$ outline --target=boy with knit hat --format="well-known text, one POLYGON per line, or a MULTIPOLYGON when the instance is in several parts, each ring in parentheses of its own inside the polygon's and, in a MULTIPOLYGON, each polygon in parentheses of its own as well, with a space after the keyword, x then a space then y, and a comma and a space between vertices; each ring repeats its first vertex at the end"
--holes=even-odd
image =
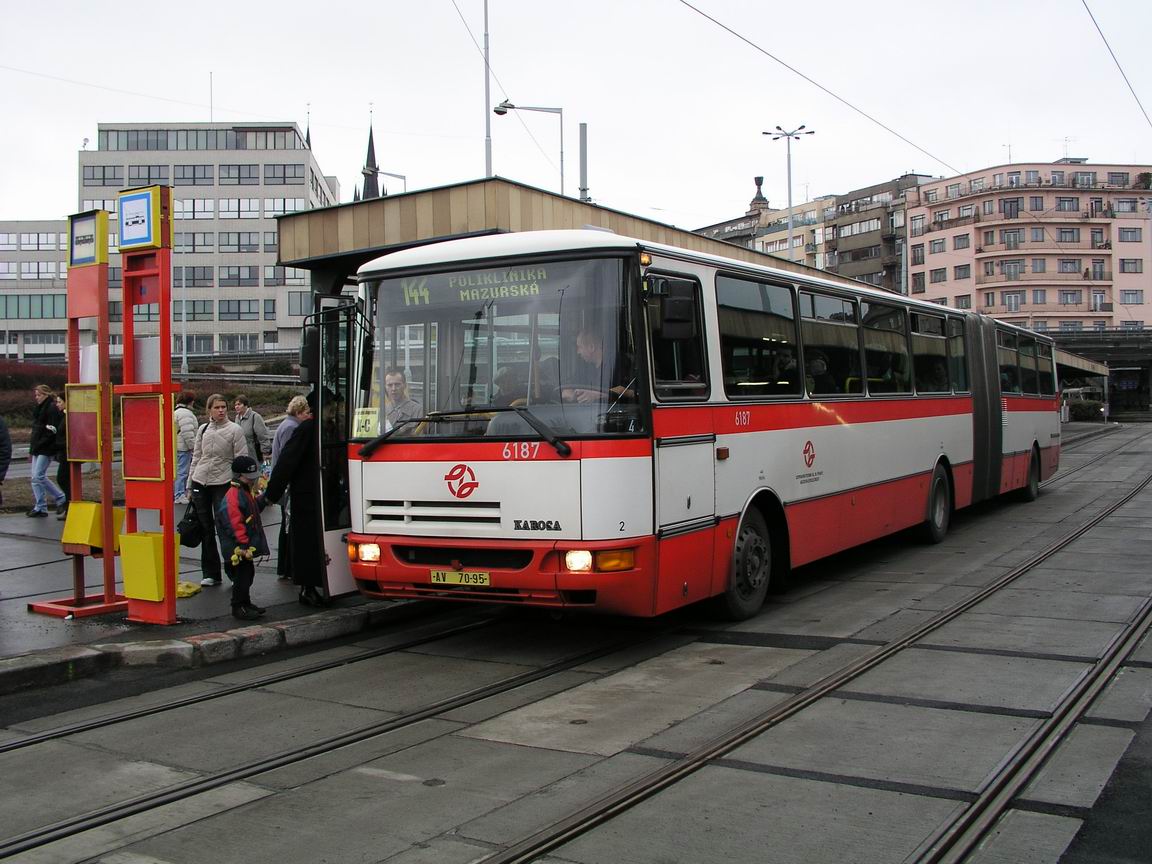
POLYGON ((251 603, 250 590, 254 577, 254 558, 269 555, 269 549, 260 518, 261 508, 253 494, 253 487, 261 477, 260 466, 250 455, 236 456, 232 463, 233 480, 215 512, 215 521, 224 559, 224 568, 233 583, 231 604, 233 617, 243 620, 257 620, 266 610, 251 603))

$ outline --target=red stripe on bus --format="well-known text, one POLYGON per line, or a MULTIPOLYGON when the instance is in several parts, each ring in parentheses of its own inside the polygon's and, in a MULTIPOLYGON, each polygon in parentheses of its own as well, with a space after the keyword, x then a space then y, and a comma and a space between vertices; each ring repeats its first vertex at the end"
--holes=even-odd
POLYGON ((1059 407, 1059 400, 1053 396, 1037 396, 1003 395, 1002 402, 1008 412, 1058 411, 1059 407))
POLYGON ((376 462, 434 462, 457 461, 492 462, 515 461, 563 461, 589 459, 649 457, 652 453, 651 439, 631 439, 572 440, 567 442, 571 448, 570 456, 562 456, 548 443, 541 441, 527 441, 497 442, 492 441, 423 443, 397 441, 384 444, 365 461, 359 454, 360 444, 350 444, 348 450, 349 460, 376 462))

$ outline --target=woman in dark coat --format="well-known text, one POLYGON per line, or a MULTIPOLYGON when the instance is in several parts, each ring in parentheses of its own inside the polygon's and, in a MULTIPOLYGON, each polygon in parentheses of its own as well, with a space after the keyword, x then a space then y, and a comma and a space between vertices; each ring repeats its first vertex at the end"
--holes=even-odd
POLYGON ((49 496, 59 512, 63 510, 67 500, 65 495, 47 475, 48 467, 57 454, 56 433, 63 416, 57 405, 55 393, 46 385, 40 384, 33 390, 36 404, 33 410, 30 444, 30 458, 32 462, 31 484, 34 495, 34 506, 25 514, 30 517, 46 517, 49 496))
POLYGON ((318 589, 323 585, 326 568, 321 519, 321 499, 318 442, 316 420, 310 417, 300 423, 280 452, 263 497, 269 503, 277 503, 288 491, 292 502, 288 538, 288 550, 280 548, 277 555, 291 555, 291 578, 301 589, 299 599, 302 604, 314 606, 324 605, 328 602, 318 589))

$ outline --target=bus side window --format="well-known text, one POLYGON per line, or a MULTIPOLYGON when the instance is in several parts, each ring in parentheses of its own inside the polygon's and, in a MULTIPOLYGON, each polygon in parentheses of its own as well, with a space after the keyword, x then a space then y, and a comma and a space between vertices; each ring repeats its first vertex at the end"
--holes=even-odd
POLYGON ((1001 390, 1002 393, 1021 393, 1019 367, 1017 334, 1005 331, 997 330, 997 349, 1001 390))
POLYGON ((965 337, 965 325, 962 319, 950 317, 947 323, 947 329, 949 349, 949 373, 952 390, 956 392, 966 392, 969 388, 969 382, 965 337))
POLYGON ((1050 396, 1056 394, 1055 375, 1055 368, 1053 363, 1052 350, 1050 344, 1043 342, 1037 342, 1039 388, 1040 394, 1050 396))
POLYGON ((909 355, 907 319, 903 308, 886 304, 869 302, 861 304, 861 313, 869 393, 906 393, 912 390, 911 364, 909 355))
POLYGON ((859 394, 863 393, 859 332, 856 304, 849 299, 806 292, 800 292, 800 303, 806 387, 809 395, 859 394))
POLYGON ((799 396, 802 391, 802 377, 799 370, 797 352, 798 338, 791 288, 785 285, 756 281, 719 274, 715 279, 722 364, 725 394, 732 399, 766 396, 799 396))
POLYGON ((651 279, 652 290, 647 299, 647 306, 653 361, 652 377, 654 394, 660 400, 691 399, 705 399, 710 395, 705 356, 703 319, 700 287, 694 280, 657 277, 651 279))
POLYGON ((1022 391, 1027 394, 1039 395, 1039 385, 1037 373, 1036 341, 1030 338, 1021 337, 1019 341, 1019 351, 1021 386, 1022 391))

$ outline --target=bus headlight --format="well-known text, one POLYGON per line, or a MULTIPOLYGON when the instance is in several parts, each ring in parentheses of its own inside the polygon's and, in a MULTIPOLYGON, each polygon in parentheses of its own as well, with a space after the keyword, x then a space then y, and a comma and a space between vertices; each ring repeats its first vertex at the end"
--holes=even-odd
POLYGON ((381 554, 379 545, 376 543, 361 543, 356 546, 357 555, 357 559, 362 562, 379 562, 381 554))
POLYGON ((587 550, 572 550, 565 553, 565 566, 567 570, 574 572, 589 572, 592 568, 593 557, 591 552, 587 550))

